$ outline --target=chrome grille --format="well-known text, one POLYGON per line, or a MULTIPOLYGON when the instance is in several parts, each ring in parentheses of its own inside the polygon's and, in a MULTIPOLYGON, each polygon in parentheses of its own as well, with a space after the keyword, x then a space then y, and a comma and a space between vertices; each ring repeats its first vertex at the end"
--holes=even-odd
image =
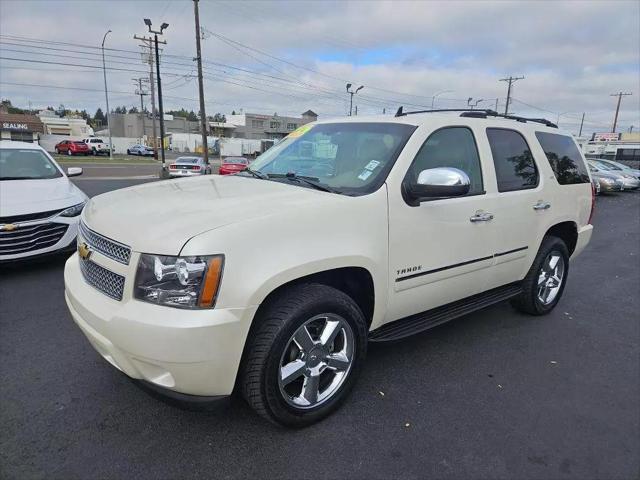
POLYGON ((68 228, 68 224, 56 223, 51 222, 33 225, 22 225, 11 231, 4 230, 0 230, 0 255, 10 255, 29 252, 53 246, 62 239, 68 228))
POLYGON ((79 226, 79 232, 81 237, 95 250, 110 258, 123 264, 128 265, 130 260, 131 250, 128 246, 110 239, 89 229, 81 220, 79 226))
POLYGON ((104 294, 118 301, 122 300, 125 280, 125 277, 110 271, 91 261, 79 259, 81 271, 86 282, 104 294))

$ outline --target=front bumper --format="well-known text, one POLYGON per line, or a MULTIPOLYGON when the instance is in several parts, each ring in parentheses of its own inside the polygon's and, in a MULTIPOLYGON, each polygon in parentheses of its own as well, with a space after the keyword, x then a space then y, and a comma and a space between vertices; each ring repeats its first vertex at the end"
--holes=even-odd
MULTIPOLYGON (((126 292, 122 301, 111 299, 85 282, 80 269, 79 258, 76 253, 65 264, 65 298, 73 319, 100 355, 117 368, 132 378, 146 381, 156 387, 188 395, 207 396, 224 396, 232 393, 245 342, 256 307, 223 309, 185 310, 155 305, 134 299, 126 292)), ((138 262, 132 260, 133 270, 138 262)))

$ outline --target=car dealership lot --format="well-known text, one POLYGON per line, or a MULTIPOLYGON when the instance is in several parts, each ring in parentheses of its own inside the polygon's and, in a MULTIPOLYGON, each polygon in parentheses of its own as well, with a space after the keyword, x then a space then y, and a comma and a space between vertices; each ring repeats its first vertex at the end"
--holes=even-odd
MULTIPOLYGON (((593 241, 572 266, 566 290, 559 307, 546 317, 533 318, 518 314, 504 303, 393 345, 373 344, 361 379, 343 408, 324 422, 301 431, 280 429, 258 418, 240 399, 214 412, 183 411, 149 396, 98 356, 70 318, 63 299, 62 258, 0 269, 0 380, 3 394, 0 409, 0 477, 5 478, 199 478, 292 477, 335 478, 443 477, 454 478, 568 478, 633 477, 640 466, 639 358, 640 262, 640 193, 598 197, 593 241)), ((129 180, 91 180, 80 178, 76 182, 89 196, 135 183, 129 180)))

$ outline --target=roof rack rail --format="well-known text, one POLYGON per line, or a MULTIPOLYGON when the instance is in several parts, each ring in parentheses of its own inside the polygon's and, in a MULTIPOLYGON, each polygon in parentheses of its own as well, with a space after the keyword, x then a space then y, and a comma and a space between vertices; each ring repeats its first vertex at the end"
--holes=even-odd
POLYGON ((395 117, 405 116, 413 114, 446 112, 462 112, 460 116, 463 117, 479 118, 496 117, 513 120, 524 123, 531 122, 540 123, 552 128, 559 128, 556 124, 543 118, 532 118, 513 115, 504 115, 490 109, 434 109, 417 111, 405 112, 403 110, 402 106, 398 108, 395 117))

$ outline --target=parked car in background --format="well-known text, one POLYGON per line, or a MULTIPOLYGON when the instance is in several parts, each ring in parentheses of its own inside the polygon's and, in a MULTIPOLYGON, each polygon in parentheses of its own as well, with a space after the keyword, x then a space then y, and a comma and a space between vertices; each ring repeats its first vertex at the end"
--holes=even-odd
POLYGON ((619 173, 630 175, 640 180, 640 170, 632 168, 626 165, 612 160, 600 159, 593 159, 594 162, 605 167, 609 170, 619 173))
POLYGON ((90 137, 82 140, 89 146, 90 151, 92 155, 97 155, 104 154, 109 155, 110 151, 109 143, 100 138, 94 137, 90 137))
POLYGON ((249 163, 248 159, 244 157, 228 157, 223 160, 221 166, 219 170, 219 174, 222 175, 234 174, 244 170, 248 167, 249 163))
POLYGON ((131 155, 148 156, 154 156, 154 149, 151 147, 144 145, 138 144, 132 146, 127 149, 127 154, 131 155))
POLYGON ((70 167, 66 173, 45 150, 36 144, 11 141, 0 141, 0 262, 9 261, 65 250, 75 250, 78 220, 88 197, 66 177, 82 175, 82 168, 70 167))
POLYGON ((593 167, 598 169, 600 172, 604 172, 614 177, 622 182, 623 188, 625 190, 634 190, 640 188, 640 180, 634 176, 625 172, 621 170, 615 170, 603 163, 595 160, 589 160, 589 165, 593 167))
POLYGON ((592 180, 597 181, 600 186, 599 193, 609 193, 623 191, 624 189, 624 181, 616 175, 608 172, 602 169, 600 169, 589 161, 588 164, 592 180))
POLYGON ((175 162, 169 165, 169 171, 170 177, 182 177, 200 175, 206 175, 211 174, 211 166, 204 163, 204 159, 200 157, 186 157, 178 157, 175 162))
MULTIPOLYGON (((304 125, 256 159, 249 168, 234 175, 204 177, 182 182, 157 182, 114 191, 93 197, 82 215, 79 241, 88 248, 67 260, 64 273, 66 302, 75 322, 101 356, 112 366, 168 395, 194 401, 196 397, 224 397, 236 390, 260 415, 283 425, 301 427, 321 420, 344 402, 363 366, 369 342, 396 341, 502 300, 511 299, 516 309, 535 316, 550 313, 562 298, 571 260, 587 246, 592 234, 593 193, 588 169, 573 137, 545 121, 479 117, 477 112, 403 114, 401 109, 394 117, 384 115, 323 121, 304 125)), ((413 388, 409 381, 403 386, 405 395, 413 388)))
POLYGON ((87 155, 91 152, 88 146, 85 142, 81 141, 64 140, 56 144, 54 148, 56 153, 61 154, 66 154, 70 156, 75 155, 87 155))

